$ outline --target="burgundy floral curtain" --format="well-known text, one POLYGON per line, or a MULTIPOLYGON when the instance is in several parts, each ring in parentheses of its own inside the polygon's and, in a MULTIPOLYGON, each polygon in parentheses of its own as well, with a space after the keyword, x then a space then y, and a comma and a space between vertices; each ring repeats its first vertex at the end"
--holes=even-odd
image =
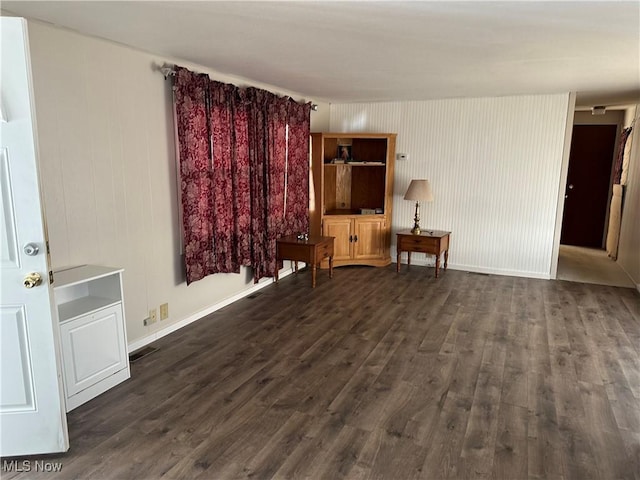
POLYGON ((247 94, 249 109, 249 142, 251 173, 252 211, 252 266, 254 270, 254 281, 266 276, 274 276, 276 267, 275 255, 276 241, 283 231, 286 151, 286 104, 284 100, 264 90, 249 88, 247 94))
POLYGON ((237 88, 232 85, 210 81, 211 104, 210 127, 212 134, 212 149, 213 169, 212 173, 213 203, 213 216, 214 258, 215 272, 224 273, 239 273, 241 266, 251 265, 251 209, 250 176, 248 149, 247 117, 244 102, 238 95, 237 88))
POLYGON ((300 104, 293 102, 288 102, 288 123, 289 127, 288 140, 288 161, 286 191, 285 220, 284 235, 308 232, 309 224, 309 154, 310 118, 311 104, 300 104))
POLYGON ((274 276, 277 268, 275 254, 277 238, 283 234, 305 232, 308 228, 308 157, 310 114, 310 104, 300 105, 287 97, 281 97, 257 88, 241 89, 235 86, 209 80, 207 76, 198 75, 178 67, 174 87, 179 149, 187 284, 213 273, 240 271, 240 266, 252 266, 255 283, 262 277, 274 276))
POLYGON ((215 272, 213 257, 213 221, 212 186, 210 154, 210 137, 208 117, 208 76, 199 75, 182 68, 177 68, 175 73, 174 88, 174 98, 178 135, 180 139, 179 148, 180 186, 183 228, 184 250, 187 284, 215 272))
POLYGON ((263 272, 254 271, 254 281, 263 276, 274 276, 277 268, 275 256, 277 238, 284 234, 287 149, 287 104, 289 99, 276 96, 268 92, 267 141, 267 155, 265 159, 266 173, 265 192, 267 220, 266 227, 265 260, 263 272))
POLYGON ((263 95, 260 90, 250 88, 246 93, 248 124, 248 144, 250 171, 252 252, 251 251, 252 265, 254 272, 254 281, 265 272, 266 256, 266 199, 264 198, 265 172, 266 143, 265 139, 266 133, 266 114, 263 95))

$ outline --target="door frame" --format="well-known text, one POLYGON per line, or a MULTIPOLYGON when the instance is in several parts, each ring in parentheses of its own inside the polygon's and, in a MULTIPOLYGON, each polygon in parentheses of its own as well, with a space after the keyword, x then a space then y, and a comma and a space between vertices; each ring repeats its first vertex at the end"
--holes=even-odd
POLYGON ((564 213, 565 199, 565 192, 567 180, 570 153, 573 130, 573 123, 575 115, 576 92, 570 92, 568 98, 567 113, 566 117, 564 142, 560 176, 558 188, 557 200, 556 219, 550 269, 550 279, 557 279, 557 272, 559 256, 560 239, 562 227, 562 221, 564 213))
MULTIPOLYGON (((604 215, 602 227, 599 237, 599 247, 591 247, 585 246, 585 248, 595 248, 604 249, 607 235, 610 216, 610 208, 612 199, 615 162, 619 148, 619 140, 623 121, 622 117, 615 121, 610 118, 604 121, 598 116, 592 118, 588 112, 581 111, 575 113, 572 128, 572 134, 581 127, 606 128, 610 131, 615 129, 613 140, 613 146, 609 160, 609 169, 607 179, 607 191, 604 208, 604 215), (577 119, 578 114, 588 114, 589 121, 585 121, 585 117, 577 119)), ((563 223, 561 227, 561 245, 564 231, 566 227, 564 223, 565 219, 563 214, 563 223)), ((573 150, 569 151, 569 170, 571 170, 573 150)), ((574 144, 572 135, 572 147, 583 147, 580 143, 574 144)), ((582 213, 585 209, 584 205, 579 205, 579 209, 582 213)), ((568 186, 565 186, 565 195, 571 195, 568 191, 568 186)), ((572 180, 567 177, 567 183, 572 180)), ((623 112, 615 110, 613 112, 623 112)), ((575 204, 573 212, 575 214, 575 204)), ((574 159, 574 163, 578 159, 574 159)))
MULTIPOLYGON (((609 191, 607 199, 605 218, 605 222, 602 241, 604 246, 606 240, 610 216, 610 207, 612 198, 613 178, 615 166, 615 161, 619 153, 619 136, 625 126, 623 119, 617 122, 612 121, 610 117, 605 120, 596 117, 591 121, 587 121, 583 118, 576 123, 575 92, 570 92, 570 96, 568 109, 567 122, 565 126, 565 139, 563 149, 563 154, 561 167, 560 186, 558 193, 558 199, 556 215, 556 221, 549 279, 557 279, 557 270, 559 259, 559 254, 560 240, 562 232, 562 223, 564 215, 565 199, 568 177, 569 160, 571 153, 571 145, 573 134, 573 127, 576 125, 617 125, 616 136, 611 162, 611 168, 609 178, 609 191)), ((581 110, 580 113, 586 113, 581 110)))

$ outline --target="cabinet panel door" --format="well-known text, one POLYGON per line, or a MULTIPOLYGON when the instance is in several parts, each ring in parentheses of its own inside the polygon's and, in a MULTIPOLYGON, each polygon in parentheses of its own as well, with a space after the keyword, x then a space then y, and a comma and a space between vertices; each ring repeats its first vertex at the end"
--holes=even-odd
POLYGON ((353 236, 352 229, 352 220, 349 218, 324 218, 323 235, 328 236, 335 237, 334 246, 333 261, 348 260, 352 258, 352 248, 353 244, 349 238, 353 236))
POLYGON ((91 386, 126 367, 127 357, 126 347, 123 343, 123 322, 121 305, 115 305, 62 324, 60 330, 67 397, 73 395, 91 386))
POLYGON ((355 233, 357 240, 354 244, 354 259, 379 259, 383 258, 385 246, 384 237, 384 219, 380 218, 355 219, 355 233))

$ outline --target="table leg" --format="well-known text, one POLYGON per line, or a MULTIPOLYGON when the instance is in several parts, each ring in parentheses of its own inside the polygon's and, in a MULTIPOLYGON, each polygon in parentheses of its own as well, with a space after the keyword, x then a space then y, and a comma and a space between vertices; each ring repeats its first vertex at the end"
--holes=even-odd
POLYGON ((435 277, 437 280, 438 276, 439 269, 440 263, 440 254, 436 255, 435 266, 435 277))
POLYGON ((329 258, 329 274, 330 278, 333 278, 333 259, 331 255, 329 258))
POLYGON ((408 253, 408 266, 410 266, 411 258, 411 251, 406 252, 408 253))
POLYGON ((397 252, 396 273, 397 271, 397 274, 400 270, 401 256, 401 252, 399 249, 397 252))
POLYGON ((316 284, 316 274, 317 266, 314 262, 312 265, 312 288, 315 288, 316 284))
POLYGON ((445 271, 447 269, 448 261, 448 250, 445 250, 444 253, 444 267, 445 271))
POLYGON ((276 261, 275 278, 275 282, 278 282, 279 278, 279 272, 278 265, 279 261, 276 261))
POLYGON ((296 261, 298 260, 294 261, 294 269, 295 273, 298 273, 298 261, 296 261))

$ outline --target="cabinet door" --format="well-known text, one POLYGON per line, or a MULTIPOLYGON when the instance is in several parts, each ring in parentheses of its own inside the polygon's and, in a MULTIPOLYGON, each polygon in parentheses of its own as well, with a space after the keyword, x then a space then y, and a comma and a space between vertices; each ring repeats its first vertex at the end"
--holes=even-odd
POLYGON ((353 238, 352 225, 352 218, 339 218, 325 218, 323 222, 323 235, 328 236, 335 237, 334 244, 334 252, 333 261, 348 260, 352 258, 352 250, 353 242, 350 240, 353 238))
POLYGON ((122 305, 118 304, 61 324, 60 329, 66 389, 66 393, 69 397, 95 384, 126 367, 127 363, 127 357, 126 346, 123 342, 124 335, 123 328, 122 305))
POLYGON ((382 259, 384 254, 385 245, 384 238, 384 218, 363 218, 361 219, 355 219, 355 234, 358 240, 354 242, 354 259, 382 259))

